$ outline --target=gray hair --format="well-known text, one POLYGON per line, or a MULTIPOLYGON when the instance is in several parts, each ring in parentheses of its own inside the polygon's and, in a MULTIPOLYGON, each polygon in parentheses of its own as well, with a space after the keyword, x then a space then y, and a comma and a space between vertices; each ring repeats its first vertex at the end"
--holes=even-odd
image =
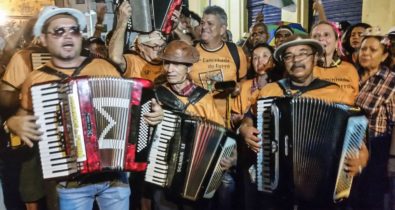
POLYGON ((227 26, 227 19, 228 21, 227 15, 223 8, 219 7, 220 6, 212 5, 214 6, 209 6, 204 9, 203 14, 204 15, 216 15, 219 19, 222 24, 226 26, 227 26))

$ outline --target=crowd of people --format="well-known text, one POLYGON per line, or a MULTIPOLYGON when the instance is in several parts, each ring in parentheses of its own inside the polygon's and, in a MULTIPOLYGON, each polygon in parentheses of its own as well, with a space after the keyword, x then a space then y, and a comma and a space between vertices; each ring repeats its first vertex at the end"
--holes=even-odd
POLYGON ((314 7, 320 14, 320 20, 312 26, 310 32, 302 35, 297 33, 288 25, 281 25, 274 31, 274 47, 267 43, 270 37, 268 29, 261 15, 251 27, 247 39, 235 44, 227 27, 228 16, 220 6, 207 6, 200 17, 183 5, 172 16, 172 31, 166 34, 159 30, 137 34, 133 43, 128 43, 128 25, 133 9, 128 1, 123 1, 116 10, 117 22, 104 41, 101 37, 106 4, 98 3, 98 16, 94 36, 83 38, 82 33, 87 24, 83 13, 73 8, 45 7, 23 31, 26 46, 17 47, 17 35, 1 43, 0 64, 0 120, 2 124, 0 131, 1 178, 5 208, 10 210, 63 209, 155 209, 159 210, 176 209, 345 209, 395 209, 395 26, 387 32, 371 26, 377 23, 359 23, 340 29, 338 25, 326 19, 322 5, 315 2, 314 7), (37 142, 43 139, 32 105, 31 87, 44 82, 69 79, 78 76, 109 76, 119 78, 140 78, 153 81, 155 96, 151 102, 151 111, 143 115, 145 122, 154 127, 162 122, 166 110, 207 119, 237 134, 237 147, 229 157, 221 160, 221 167, 225 171, 221 184, 213 198, 191 201, 175 196, 169 196, 165 190, 144 183, 144 172, 127 172, 112 171, 74 176, 66 180, 43 180, 37 142), (255 172, 255 163, 262 144, 257 123, 257 101, 262 98, 283 96, 319 99, 358 108, 362 111, 368 120, 367 134, 359 150, 359 155, 346 157, 344 169, 348 176, 354 177, 350 197, 339 203, 324 202, 318 204, 298 202, 289 193, 276 197, 257 191, 255 172), (50 54, 50 60, 37 68, 33 66, 32 57, 34 53, 50 54))

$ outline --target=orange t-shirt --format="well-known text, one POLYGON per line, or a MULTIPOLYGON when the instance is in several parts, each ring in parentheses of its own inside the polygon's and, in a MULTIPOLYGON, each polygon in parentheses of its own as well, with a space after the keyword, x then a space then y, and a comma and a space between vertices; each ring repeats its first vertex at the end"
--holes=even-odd
MULTIPOLYGON (((21 107, 26 110, 32 111, 32 100, 30 88, 35 84, 47 82, 52 81, 59 80, 60 78, 54 75, 48 74, 44 72, 36 70, 30 73, 25 81, 22 86, 21 95, 21 107)), ((85 66, 80 73, 79 76, 104 76, 121 77, 119 73, 115 67, 111 64, 103 59, 93 59, 90 63, 85 66)), ((67 68, 67 69, 55 67, 50 61, 46 65, 54 69, 62 72, 70 76, 76 68, 67 68)))
MULTIPOLYGON (((199 43, 196 47, 200 54, 200 60, 192 66, 192 69, 189 73, 190 79, 196 84, 212 92, 213 88, 214 82, 225 81, 237 81, 237 70, 236 65, 226 44, 223 45, 223 47, 216 51, 208 51, 201 47, 199 43)), ((218 94, 218 92, 214 92, 214 97, 215 103, 221 115, 226 120, 226 107, 226 95, 222 94, 218 94)), ((247 60, 245 55, 241 47, 237 47, 238 52, 240 59, 239 78, 245 77, 247 72, 247 60)), ((230 100, 229 105, 233 104, 230 100)))
POLYGON ((252 93, 251 94, 251 89, 253 84, 253 80, 251 79, 252 80, 247 80, 241 83, 240 88, 240 94, 235 98, 234 98, 232 106, 232 112, 239 114, 243 114, 247 112, 249 109, 251 105, 256 103, 257 95, 259 93, 259 89, 257 89, 252 93))
POLYGON ((31 51, 27 49, 22 49, 14 54, 11 59, 6 68, 6 70, 3 76, 2 80, 6 83, 17 89, 20 89, 23 83, 29 74, 33 69, 31 62, 31 51))
MULTIPOLYGON (((214 103, 213 95, 211 93, 207 93, 207 94, 194 104, 189 104, 185 112, 186 115, 201 117, 210 120, 219 124, 225 127, 225 123, 223 119, 217 109, 214 103)), ((174 94, 183 104, 187 104, 188 102, 188 97, 181 96, 176 94, 166 86, 165 86, 168 90, 174 94)))
MULTIPOLYGON (((329 102, 342 103, 342 104, 353 105, 354 101, 350 99, 347 93, 337 85, 329 85, 329 86, 307 91, 302 94, 301 97, 307 97, 325 100, 329 102)), ((260 98, 276 96, 284 96, 284 94, 283 89, 279 86, 280 85, 276 82, 265 85, 259 92, 256 99, 260 98)), ((292 90, 293 94, 297 91, 292 90)))
POLYGON ((359 77, 358 73, 356 69, 352 64, 342 61, 340 65, 334 67, 324 68, 316 66, 313 73, 315 77, 335 83, 339 85, 341 89, 343 89, 347 95, 354 104, 354 102, 359 92, 359 77))
POLYGON ((151 81, 154 82, 156 78, 160 75, 164 73, 163 65, 161 64, 155 65, 148 62, 142 58, 138 55, 134 54, 126 54, 124 56, 126 63, 126 70, 124 74, 123 73, 123 77, 128 78, 134 78, 132 77, 146 79, 151 81))

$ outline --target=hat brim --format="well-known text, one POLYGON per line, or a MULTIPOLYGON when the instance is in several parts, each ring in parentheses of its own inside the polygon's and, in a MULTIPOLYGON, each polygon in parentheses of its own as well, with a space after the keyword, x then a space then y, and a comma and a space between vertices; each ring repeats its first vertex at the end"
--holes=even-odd
POLYGON ((46 11, 41 15, 40 15, 35 24, 33 33, 35 37, 39 37, 41 35, 43 26, 48 19, 56 15, 63 14, 69 14, 77 19, 80 29, 83 30, 85 29, 87 24, 85 15, 80 11, 76 9, 70 8, 55 8, 48 11, 46 11))
POLYGON ((295 40, 284 43, 277 48, 274 53, 274 57, 276 61, 281 62, 282 60, 281 58, 285 50, 290 47, 300 45, 307 45, 315 49, 318 54, 321 55, 322 55, 324 51, 323 47, 319 41, 312 39, 297 39, 299 40, 295 40))

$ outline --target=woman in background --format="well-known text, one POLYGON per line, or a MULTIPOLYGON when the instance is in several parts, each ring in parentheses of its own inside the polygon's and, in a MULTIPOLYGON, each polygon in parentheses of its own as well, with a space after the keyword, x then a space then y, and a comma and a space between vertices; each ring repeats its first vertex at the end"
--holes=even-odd
POLYGON ((362 34, 366 29, 371 27, 369 24, 365 23, 356 23, 358 24, 353 25, 349 28, 347 30, 344 35, 343 40, 344 56, 342 56, 342 59, 353 64, 357 62, 358 49, 360 48, 363 36, 362 38, 362 34))
POLYGON ((361 76, 360 85, 360 92, 357 97, 356 101, 356 105, 362 108, 369 120, 368 141, 370 145, 370 158, 366 166, 359 179, 357 187, 355 188, 356 194, 352 194, 355 199, 355 209, 384 209, 384 196, 388 191, 389 185, 387 171, 387 165, 389 158, 395 158, 395 151, 389 153, 391 141, 395 142, 395 137, 394 133, 395 125, 395 72, 390 70, 388 66, 391 62, 391 56, 386 43, 382 43, 384 39, 379 30, 371 29, 367 29, 366 34, 362 40, 361 47, 358 56, 358 61, 361 68, 359 72, 361 76))

